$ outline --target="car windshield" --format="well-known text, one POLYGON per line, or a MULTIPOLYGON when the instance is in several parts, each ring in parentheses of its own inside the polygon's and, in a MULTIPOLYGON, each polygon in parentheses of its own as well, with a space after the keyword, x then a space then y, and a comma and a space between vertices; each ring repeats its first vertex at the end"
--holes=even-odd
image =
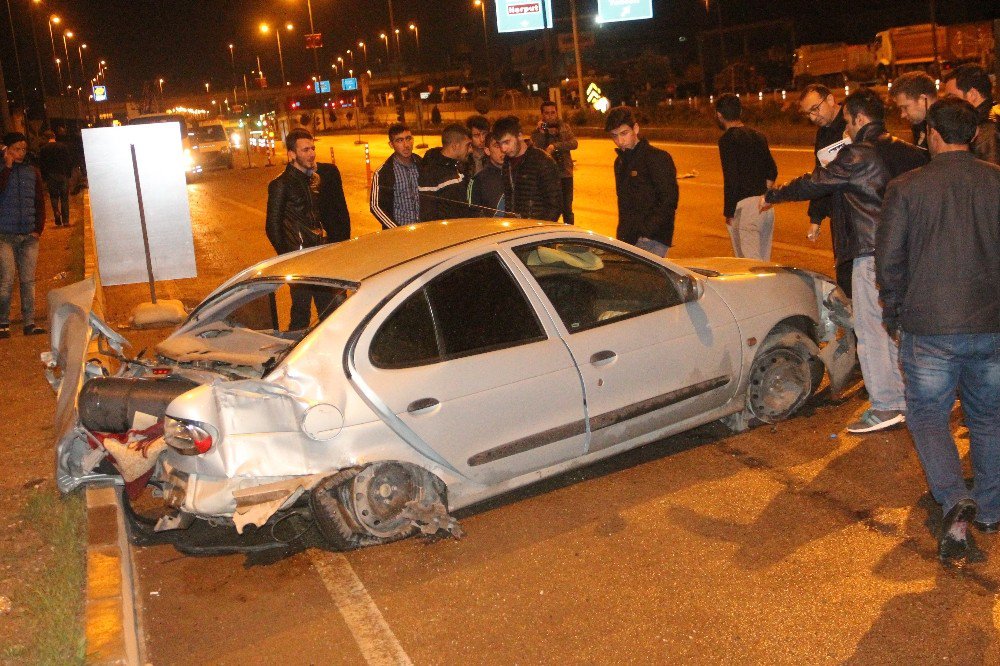
POLYGON ((354 292, 352 288, 327 282, 300 280, 258 281, 238 284, 200 307, 180 329, 157 347, 157 354, 173 361, 213 367, 227 366, 244 375, 260 377, 274 367, 305 336, 340 307, 354 292))
POLYGON ((220 125, 201 126, 198 131, 198 139, 203 142, 214 141, 226 141, 225 129, 220 125))

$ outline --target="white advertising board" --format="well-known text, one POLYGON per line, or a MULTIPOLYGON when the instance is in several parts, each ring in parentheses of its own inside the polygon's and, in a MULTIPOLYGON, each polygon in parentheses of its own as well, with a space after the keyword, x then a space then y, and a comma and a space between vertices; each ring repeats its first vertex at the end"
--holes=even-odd
POLYGON ((179 122, 87 129, 82 131, 93 221, 101 281, 105 286, 148 282, 148 277, 131 147, 135 148, 149 243, 154 281, 196 277, 197 273, 179 122))

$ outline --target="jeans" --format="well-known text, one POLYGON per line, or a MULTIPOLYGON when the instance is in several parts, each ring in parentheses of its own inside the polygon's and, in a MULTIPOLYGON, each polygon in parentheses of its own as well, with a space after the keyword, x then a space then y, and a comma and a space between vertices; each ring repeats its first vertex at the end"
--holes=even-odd
POLYGON ((311 321, 311 307, 314 301, 317 313, 320 317, 331 304, 333 299, 333 292, 329 288, 306 285, 289 285, 291 303, 289 331, 297 331, 307 329, 311 321))
POLYGON ((636 242, 635 246, 639 248, 661 257, 666 257, 669 250, 670 246, 646 237, 639 237, 636 242))
POLYGON ((774 222, 774 212, 773 208, 760 213, 758 208, 760 196, 746 198, 738 202, 731 225, 727 227, 733 244, 734 256, 753 258, 770 262, 772 246, 774 222))
POLYGON ((46 186, 48 190, 54 218, 56 225, 60 226, 64 224, 68 225, 70 221, 69 204, 70 206, 69 183, 69 179, 60 176, 46 178, 46 186))
POLYGON ((1000 521, 1000 333, 941 335, 916 335, 903 333, 901 354, 906 377, 907 422, 933 496, 946 514, 960 500, 971 497, 978 505, 977 521, 990 522, 1000 521), (965 423, 970 433, 970 454, 974 476, 974 486, 971 494, 964 483, 962 467, 949 422, 957 387, 960 391, 965 423))
POLYGON ((573 211, 574 187, 574 180, 572 176, 561 178, 563 209, 563 222, 572 226, 575 222, 575 217, 573 211))
POLYGON ((38 253, 38 238, 31 234, 0 234, 0 326, 10 326, 10 308, 16 271, 20 284, 20 298, 24 327, 34 325, 35 275, 38 253))
POLYGON ((852 276, 853 306, 857 339, 857 352, 865 385, 870 397, 871 407, 876 410, 885 411, 891 410, 905 411, 906 405, 903 380, 898 358, 898 349, 883 325, 881 304, 875 278, 875 261, 873 255, 854 259, 852 276))

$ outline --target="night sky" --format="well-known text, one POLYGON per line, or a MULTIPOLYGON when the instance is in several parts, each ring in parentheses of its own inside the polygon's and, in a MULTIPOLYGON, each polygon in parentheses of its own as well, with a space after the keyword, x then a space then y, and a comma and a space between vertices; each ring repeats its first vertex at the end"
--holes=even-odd
MULTIPOLYGON (((312 67, 303 36, 309 26, 305 0, 45 0, 35 14, 43 67, 52 68, 52 54, 45 16, 55 13, 90 46, 84 59, 91 77, 101 57, 109 62, 108 82, 114 97, 124 87, 133 94, 140 94, 143 84, 164 77, 168 92, 199 91, 207 80, 217 90, 231 85, 228 43, 234 43, 238 78, 255 68, 257 54, 270 79, 279 79, 277 50, 273 34, 265 36, 258 32, 259 22, 295 23, 295 33, 281 35, 286 69, 292 80, 303 80, 312 67)), ((719 0, 725 25, 786 17, 795 19, 799 43, 823 41, 867 41, 878 29, 928 21, 927 3, 918 0, 869 2, 852 0, 719 0)), ((413 57, 413 34, 405 28, 411 20, 418 23, 424 62, 443 62, 452 54, 481 48, 482 27, 479 10, 472 7, 472 0, 393 0, 397 24, 403 31, 404 57, 413 57)), ((325 34, 320 66, 329 72, 331 59, 352 47, 358 64, 363 62, 357 40, 367 41, 369 59, 377 70, 376 60, 385 57, 385 46, 376 35, 389 26, 386 0, 312 0, 316 30, 325 34)), ((679 48, 677 35, 693 37, 699 30, 717 25, 717 16, 707 17, 702 0, 654 0, 655 18, 650 21, 605 25, 601 30, 614 32, 622 38, 656 42, 662 34, 661 51, 679 48)), ((939 22, 950 23, 1000 17, 1000 2, 993 0, 938 0, 939 22)), ((35 85, 37 68, 27 16, 30 0, 8 0, 13 11, 23 77, 29 88, 35 85)), ((17 78, 8 20, 0 28, 4 36, 0 50, 8 89, 16 90, 17 78)), ((569 0, 553 0, 558 27, 568 29, 569 0)), ((578 0, 582 25, 587 28, 596 10, 596 0, 578 0)), ((74 42, 70 41, 74 80, 79 85, 79 62, 74 42)), ((510 44, 519 37, 490 35, 494 45, 510 44)), ((488 0, 488 21, 494 31, 493 0, 488 0)))

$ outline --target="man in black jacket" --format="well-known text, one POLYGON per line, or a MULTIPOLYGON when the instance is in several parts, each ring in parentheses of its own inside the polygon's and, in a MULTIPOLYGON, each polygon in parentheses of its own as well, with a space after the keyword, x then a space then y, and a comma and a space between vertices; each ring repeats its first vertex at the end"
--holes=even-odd
POLYGON ((972 153, 980 159, 1000 166, 1000 119, 993 114, 992 82, 988 73, 978 65, 970 63, 961 66, 951 71, 944 79, 944 95, 969 102, 976 109, 978 122, 976 135, 971 144, 972 153))
POLYGON ((504 155, 493 133, 488 133, 484 139, 486 163, 480 172, 472 179, 469 189, 469 200, 472 205, 472 214, 484 217, 504 217, 505 205, 505 192, 503 172, 504 155))
MULTIPOLYGON (((350 239, 350 221, 340 173, 335 165, 316 162, 315 141, 309 131, 297 127, 286 134, 285 143, 289 162, 283 172, 269 184, 265 230, 268 238, 277 253, 281 254, 328 243, 343 241, 350 239)), ((292 303, 290 331, 303 329, 309 326, 311 304, 315 299, 317 312, 323 312, 328 305, 330 297, 327 290, 314 289, 306 285, 292 285, 291 290, 292 303)))
POLYGON ((666 256, 673 243, 674 223, 679 196, 675 166, 671 157, 667 152, 652 146, 639 136, 639 128, 633 108, 622 106, 610 110, 604 127, 616 145, 617 157, 614 164, 619 220, 616 234, 618 239, 662 257, 666 256))
POLYGON ((987 534, 1000 530, 1000 168, 975 158, 968 148, 976 132, 977 113, 969 102, 947 98, 932 105, 928 114, 929 147, 933 157, 928 166, 903 175, 888 186, 877 236, 877 268, 886 326, 892 331, 902 330, 901 356, 906 377, 907 422, 934 498, 942 507, 945 516, 939 539, 940 559, 979 555, 966 536, 968 521, 987 534), (969 432, 974 485, 970 493, 965 483, 962 465, 949 425, 957 388, 961 396, 962 407, 969 432))
MULTIPOLYGON (((800 112, 818 127, 814 147, 816 154, 815 169, 825 165, 820 158, 821 152, 842 142, 846 126, 842 106, 838 104, 829 88, 820 84, 810 84, 803 89, 799 101, 800 112)), ((810 201, 808 211, 810 222, 807 238, 814 242, 818 239, 823 219, 830 217, 832 226, 833 202, 832 197, 822 197, 810 201)), ((851 284, 852 262, 848 260, 838 263, 835 268, 837 282, 849 297, 851 294, 851 284)), ((838 235, 838 229, 832 228, 833 243, 835 247, 843 241, 838 235)))
POLYGON ((894 80, 890 91, 892 99, 900 111, 901 117, 911 125, 914 144, 924 149, 928 149, 926 130, 926 115, 929 108, 937 98, 937 88, 934 80, 926 73, 922 71, 913 71, 902 74, 894 80))
POLYGON ((42 135, 46 142, 39 149, 39 167, 48 191, 54 215, 55 226, 70 226, 70 183, 73 165, 72 153, 66 143, 57 140, 56 135, 53 131, 49 130, 42 135))
POLYGON ((465 171, 471 145, 470 131, 462 124, 453 124, 446 126, 442 132, 442 147, 429 149, 425 154, 419 168, 418 185, 420 196, 420 221, 426 221, 454 219, 475 216, 468 205, 467 199, 468 181, 465 171))
POLYGON ((419 191, 418 187, 420 156, 414 153, 414 138, 410 129, 400 122, 389 126, 388 131, 389 144, 394 152, 373 175, 370 193, 370 210, 384 229, 408 225, 420 221, 419 191))
POLYGON ((531 146, 522 138, 520 120, 515 116, 507 116, 494 123, 492 132, 505 156, 503 175, 505 183, 505 195, 506 211, 522 218, 556 221, 562 213, 562 193, 560 173, 556 162, 541 149, 531 146))
POLYGON ((897 347, 889 337, 883 325, 875 278, 875 241, 885 187, 894 176, 926 164, 926 152, 888 134, 884 126, 885 104, 873 91, 862 89, 848 96, 843 104, 848 133, 853 143, 842 148, 831 164, 767 192, 764 198, 766 203, 807 200, 834 194, 831 220, 835 238, 843 239, 843 245, 834 249, 837 263, 852 262, 853 307, 860 365, 872 405, 861 417, 846 428, 853 433, 871 433, 904 423, 906 407, 903 382, 899 368, 897 347))

